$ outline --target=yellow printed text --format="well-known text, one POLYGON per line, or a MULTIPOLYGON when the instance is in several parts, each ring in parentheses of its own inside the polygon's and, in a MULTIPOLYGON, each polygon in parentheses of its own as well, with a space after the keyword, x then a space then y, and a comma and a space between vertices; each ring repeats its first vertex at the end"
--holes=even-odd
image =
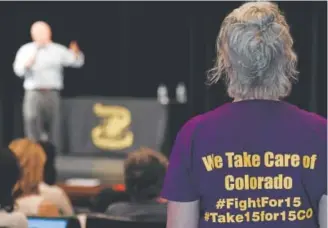
POLYGON ((225 154, 227 158, 228 166, 230 168, 256 167, 260 167, 261 163, 261 159, 260 155, 256 154, 249 154, 248 152, 244 152, 241 154, 236 154, 233 152, 226 152, 225 154))
POLYGON ((300 162, 301 160, 299 155, 297 154, 276 154, 272 152, 269 151, 264 154, 264 165, 267 167, 298 167, 300 166, 300 162))
POLYGON ((299 154, 285 153, 275 153, 267 150, 264 154, 254 154, 247 152, 243 152, 240 154, 233 152, 225 152, 224 156, 213 154, 208 155, 202 157, 202 161, 204 165, 206 170, 209 172, 214 170, 223 168, 225 165, 228 168, 249 168, 253 167, 257 168, 263 166, 261 167, 274 168, 280 168, 291 167, 293 168, 302 167, 306 169, 315 169, 317 158, 316 154, 300 156, 299 154))
POLYGON ((219 199, 218 202, 224 200, 224 206, 228 209, 238 209, 241 211, 246 211, 250 209, 262 208, 271 207, 269 208, 274 208, 278 207, 279 208, 286 207, 290 208, 291 207, 299 207, 302 205, 301 198, 299 197, 289 197, 277 199, 273 198, 265 197, 260 197, 256 198, 251 198, 243 199, 235 198, 219 199))
POLYGON ((207 171, 212 171, 214 169, 219 169, 223 167, 223 160, 221 156, 212 154, 213 155, 210 155, 202 157, 202 160, 204 164, 207 171))
POLYGON ((300 221, 313 218, 313 212, 312 208, 303 210, 295 211, 267 212, 269 211, 254 211, 252 212, 248 211, 244 213, 235 214, 228 212, 221 214, 217 212, 205 212, 204 216, 204 220, 207 222, 226 224, 240 223, 245 222, 264 222, 285 221, 289 221, 291 222, 296 221, 300 221))
POLYGON ((265 176, 253 176, 245 175, 242 177, 235 177, 231 175, 227 175, 225 178, 225 189, 229 191, 238 190, 251 190, 272 189, 278 190, 285 189, 291 189, 293 186, 293 182, 292 178, 288 176, 284 176, 283 174, 279 174, 279 175, 273 177, 269 176, 263 177, 265 176))

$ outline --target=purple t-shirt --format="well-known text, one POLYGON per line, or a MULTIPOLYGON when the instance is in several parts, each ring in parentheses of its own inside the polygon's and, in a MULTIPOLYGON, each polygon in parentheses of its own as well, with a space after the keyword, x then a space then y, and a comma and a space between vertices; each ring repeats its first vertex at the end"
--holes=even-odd
POLYGON ((162 196, 170 201, 187 202, 200 200, 200 211, 199 228, 227 227, 250 228, 276 227, 283 228, 318 228, 318 204, 322 196, 327 193, 327 153, 326 149, 327 135, 327 120, 315 114, 304 111, 293 105, 280 101, 251 100, 226 104, 212 111, 195 117, 186 123, 178 134, 170 159, 170 163, 165 180, 162 196))

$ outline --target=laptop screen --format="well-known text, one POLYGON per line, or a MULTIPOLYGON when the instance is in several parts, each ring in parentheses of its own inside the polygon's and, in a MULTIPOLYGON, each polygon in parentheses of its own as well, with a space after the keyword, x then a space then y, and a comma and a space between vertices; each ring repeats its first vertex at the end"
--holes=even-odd
POLYGON ((67 228, 67 226, 68 220, 63 218, 28 218, 28 228, 67 228))

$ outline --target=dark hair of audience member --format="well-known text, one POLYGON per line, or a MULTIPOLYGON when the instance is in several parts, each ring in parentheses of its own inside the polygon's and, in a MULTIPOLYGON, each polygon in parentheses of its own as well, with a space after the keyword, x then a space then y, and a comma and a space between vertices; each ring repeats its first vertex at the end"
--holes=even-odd
POLYGON ((46 184, 53 185, 56 183, 57 175, 57 173, 55 165, 55 161, 56 155, 55 147, 51 142, 47 142, 41 141, 37 143, 39 143, 45 152, 46 154, 47 159, 44 168, 44 181, 46 184))
POLYGON ((145 201, 154 199, 159 196, 168 164, 167 158, 162 154, 151 149, 147 148, 141 148, 131 153, 130 153, 125 161, 125 177, 126 191, 130 196, 132 201, 145 201))
POLYGON ((13 195, 13 190, 15 185, 20 178, 20 167, 18 161, 15 156, 10 150, 9 148, 5 148, 0 151, 0 178, 1 182, 0 191, 0 208, 8 212, 12 212, 14 209, 15 199, 13 195))

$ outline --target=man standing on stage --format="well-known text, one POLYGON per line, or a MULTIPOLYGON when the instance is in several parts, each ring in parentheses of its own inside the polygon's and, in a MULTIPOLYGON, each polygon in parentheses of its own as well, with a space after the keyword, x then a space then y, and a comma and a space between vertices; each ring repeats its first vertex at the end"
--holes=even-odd
POLYGON ((74 67, 78 68, 83 66, 84 62, 84 56, 75 41, 71 42, 69 49, 62 45, 52 42, 52 35, 50 26, 46 22, 38 21, 33 24, 31 28, 31 36, 33 41, 22 46, 18 51, 13 65, 14 71, 18 77, 24 78, 24 84, 25 94, 23 104, 23 112, 25 136, 35 141, 44 140, 52 141, 55 145, 57 143, 53 135, 58 133, 58 127, 60 124, 60 91, 63 87, 63 67, 74 67))

